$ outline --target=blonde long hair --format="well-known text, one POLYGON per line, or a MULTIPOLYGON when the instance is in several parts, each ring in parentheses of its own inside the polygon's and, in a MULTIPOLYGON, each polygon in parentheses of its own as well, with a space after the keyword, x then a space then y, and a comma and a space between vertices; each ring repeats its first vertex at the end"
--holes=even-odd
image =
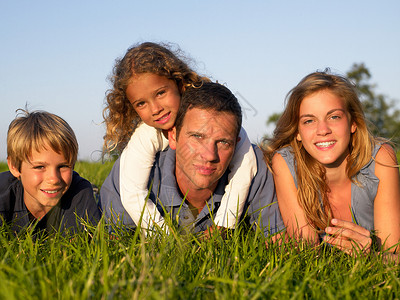
POLYGON ((264 144, 264 157, 267 163, 271 167, 272 158, 276 151, 282 148, 290 146, 293 150, 296 166, 296 172, 298 184, 297 193, 297 199, 305 214, 307 221, 314 229, 319 230, 328 226, 332 217, 332 211, 328 199, 328 194, 330 190, 326 181, 326 169, 304 149, 302 142, 297 140, 300 106, 303 99, 308 96, 322 90, 328 90, 343 100, 350 117, 350 122, 355 122, 357 129, 351 136, 347 161, 346 172, 349 179, 357 184, 355 177, 364 165, 370 161, 374 145, 377 141, 371 134, 367 126, 362 107, 356 88, 347 78, 339 75, 331 74, 328 69, 323 72, 314 72, 303 78, 288 94, 286 98, 286 107, 273 133, 273 137, 264 144))
POLYGON ((128 49, 124 57, 117 59, 111 75, 109 79, 113 87, 106 92, 106 105, 103 111, 104 122, 106 125, 106 133, 104 137, 103 151, 103 155, 115 151, 119 154, 124 149, 137 125, 142 121, 129 101, 126 95, 126 90, 132 77, 139 74, 148 73, 152 73, 175 81, 181 95, 186 87, 197 84, 204 81, 209 81, 209 79, 201 76, 191 69, 186 61, 179 48, 174 51, 170 49, 170 45, 146 42, 134 46, 128 49))

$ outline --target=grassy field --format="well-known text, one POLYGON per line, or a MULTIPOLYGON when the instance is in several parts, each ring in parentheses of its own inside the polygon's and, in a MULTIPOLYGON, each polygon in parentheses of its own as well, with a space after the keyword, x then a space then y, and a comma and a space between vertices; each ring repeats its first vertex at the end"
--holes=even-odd
MULTIPOLYGON (((33 238, 29 231, 15 238, 7 238, 6 228, 0 226, 0 299, 195 299, 363 299, 367 298, 398 299, 400 294, 400 266, 383 263, 381 255, 373 255, 354 258, 328 247, 322 246, 315 248, 289 243, 265 245, 265 239, 258 233, 241 227, 226 239, 216 236, 204 241, 193 235, 182 235, 173 226, 169 235, 162 232, 146 238, 139 230, 131 234, 121 227, 117 236, 110 236, 102 223, 96 228, 87 227, 87 231, 68 238, 61 236, 33 238)), ((113 163, 97 164, 78 162, 75 168, 80 174, 100 186, 113 163)))

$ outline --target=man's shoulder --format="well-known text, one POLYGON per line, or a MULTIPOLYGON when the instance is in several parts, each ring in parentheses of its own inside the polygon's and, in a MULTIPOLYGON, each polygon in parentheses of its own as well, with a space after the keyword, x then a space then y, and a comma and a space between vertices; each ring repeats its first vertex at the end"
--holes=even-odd
POLYGON ((258 170, 257 174, 261 172, 260 171, 264 172, 269 173, 269 170, 266 164, 264 159, 264 155, 262 150, 258 145, 254 144, 252 144, 253 149, 256 157, 257 165, 257 170, 258 170))
POLYGON ((169 172, 170 168, 175 168, 175 150, 170 149, 172 148, 167 147, 165 150, 161 151, 156 154, 154 163, 152 168, 151 171, 149 179, 154 179, 155 176, 161 176, 165 173, 169 172))

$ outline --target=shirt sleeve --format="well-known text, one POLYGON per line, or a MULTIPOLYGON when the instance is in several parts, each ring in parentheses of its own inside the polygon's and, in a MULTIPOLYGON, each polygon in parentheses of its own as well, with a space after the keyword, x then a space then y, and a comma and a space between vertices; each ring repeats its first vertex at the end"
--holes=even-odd
POLYGON ((229 167, 230 171, 228 179, 229 181, 225 189, 225 192, 221 200, 221 204, 219 208, 214 221, 216 225, 230 228, 234 228, 242 213, 248 194, 251 183, 257 172, 257 160, 251 143, 244 129, 242 127, 239 136, 240 139, 236 147, 235 152, 229 167))
POLYGON ((164 137, 163 132, 143 123, 134 131, 128 144, 121 155, 120 168, 120 193, 122 205, 131 217, 135 224, 141 223, 142 228, 149 228, 155 221, 160 227, 164 221, 153 202, 148 199, 148 180, 157 152, 164 150, 168 145, 168 140, 164 137))
POLYGON ((263 159, 262 151, 258 148, 255 149, 258 170, 256 175, 254 178, 249 191, 249 196, 248 206, 245 206, 245 210, 250 219, 250 223, 255 230, 260 230, 266 238, 268 235, 277 233, 283 230, 285 227, 280 213, 276 195, 273 177, 266 164, 263 159))

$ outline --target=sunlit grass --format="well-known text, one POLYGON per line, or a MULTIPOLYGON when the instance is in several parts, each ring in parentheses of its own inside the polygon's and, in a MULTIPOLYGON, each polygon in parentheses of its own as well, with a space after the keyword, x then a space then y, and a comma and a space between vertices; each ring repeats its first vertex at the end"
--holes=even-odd
POLYGON ((231 299, 286 299, 293 298, 336 299, 340 298, 349 299, 394 298, 400 293, 399 268, 393 265, 385 265, 378 256, 354 258, 328 247, 315 248, 297 245, 287 242, 280 246, 276 244, 266 247, 264 238, 251 231, 242 228, 223 240, 218 234, 207 240, 200 240, 194 235, 180 235, 175 228, 173 234, 167 235, 162 233, 147 237, 138 231, 129 234, 123 229, 111 237, 101 224, 96 228, 88 228, 87 232, 70 237, 57 236, 33 238, 30 232, 16 238, 8 238, 4 233, 0 235, 0 299, 21 299, 25 298, 40 299, 88 299, 231 299))
POLYGON ((88 180, 93 184, 94 184, 100 188, 111 170, 114 163, 113 161, 105 161, 104 163, 98 162, 94 163, 92 162, 82 161, 78 161, 75 165, 75 166, 74 170, 79 173, 80 176, 88 180))
MULTIPOLYGON (((225 239, 217 234, 205 240, 189 234, 184 235, 167 219, 170 230, 169 236, 160 229, 158 233, 145 237, 141 231, 131 231, 121 226, 113 227, 116 233, 111 236, 103 221, 95 228, 86 225, 86 231, 70 236, 34 236, 29 230, 16 237, 9 235, 6 226, 0 227, 0 299, 216 299, 375 299, 396 299, 400 293, 400 268, 396 265, 384 264, 380 255, 363 256, 355 258, 327 246, 313 247, 284 241, 282 245, 269 243, 266 248, 265 240, 260 234, 241 226, 225 239)), ((75 170, 95 184, 101 186, 113 163, 99 164, 77 162, 75 170)))
POLYGON ((4 172, 9 170, 8 167, 7 163, 5 162, 0 162, 0 172, 4 172))

